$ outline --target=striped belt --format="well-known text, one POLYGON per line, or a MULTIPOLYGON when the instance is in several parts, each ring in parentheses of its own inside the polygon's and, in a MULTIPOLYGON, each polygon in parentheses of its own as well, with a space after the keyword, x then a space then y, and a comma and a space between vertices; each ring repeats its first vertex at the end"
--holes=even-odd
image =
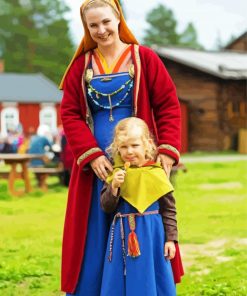
POLYGON ((150 215, 159 214, 159 210, 155 210, 153 211, 149 211, 142 213, 134 213, 122 214, 119 212, 114 216, 111 228, 110 240, 109 253, 108 259, 111 263, 111 260, 112 262, 114 237, 116 220, 120 218, 120 227, 121 237, 122 247, 122 251, 124 266, 124 275, 126 275, 126 259, 125 240, 125 236, 123 222, 123 218, 128 218, 129 226, 131 231, 129 235, 128 245, 128 256, 135 257, 139 256, 140 254, 139 244, 135 232, 134 233, 136 226, 135 218, 136 216, 140 217, 150 215), (134 241, 135 247, 135 254, 131 253, 131 248, 129 244, 133 243, 134 241))

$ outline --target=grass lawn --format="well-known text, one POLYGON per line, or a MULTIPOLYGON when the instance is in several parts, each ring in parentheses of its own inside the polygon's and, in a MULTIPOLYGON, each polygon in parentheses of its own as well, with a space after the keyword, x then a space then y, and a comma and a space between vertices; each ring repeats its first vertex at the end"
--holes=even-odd
MULTIPOLYGON (((247 295, 247 282, 246 278, 247 262, 246 254, 247 238, 246 230, 247 224, 246 214, 247 206, 246 200, 247 190, 246 162, 232 162, 228 163, 221 163, 187 164, 188 172, 178 174, 176 182, 176 194, 181 248, 186 274, 183 279, 182 284, 178 285, 178 295, 196 295, 235 296, 247 295)), ((0 295, 9 296, 53 296, 64 295, 59 291, 61 240, 64 215, 66 203, 66 189, 56 184, 57 178, 49 178, 50 186, 49 192, 45 194, 37 190, 31 194, 18 198, 12 198, 7 193, 7 183, 4 179, 0 181, 0 295)))

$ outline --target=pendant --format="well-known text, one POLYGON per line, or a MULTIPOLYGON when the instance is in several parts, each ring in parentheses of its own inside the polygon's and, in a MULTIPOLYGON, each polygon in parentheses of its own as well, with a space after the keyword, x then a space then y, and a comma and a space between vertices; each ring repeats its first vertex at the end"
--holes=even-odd
POLYGON ((109 121, 112 122, 114 121, 114 118, 112 114, 112 104, 111 97, 112 96, 108 95, 109 104, 110 108, 110 112, 109 121))
POLYGON ((103 78, 99 81, 106 82, 112 81, 112 78, 108 77, 104 77, 106 78, 103 78))

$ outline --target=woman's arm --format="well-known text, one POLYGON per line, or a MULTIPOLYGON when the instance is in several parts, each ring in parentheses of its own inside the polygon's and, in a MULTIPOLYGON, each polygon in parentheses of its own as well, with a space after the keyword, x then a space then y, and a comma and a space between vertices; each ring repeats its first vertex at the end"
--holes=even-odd
POLYGON ((180 106, 177 95, 175 86, 169 74, 160 58, 150 48, 147 55, 146 68, 148 88, 154 115, 158 137, 158 145, 159 153, 168 155, 174 159, 176 164, 179 160, 179 152, 181 144, 181 115, 180 106))
POLYGON ((92 133, 90 129, 86 123, 86 108, 84 100, 82 93, 82 73, 84 66, 84 61, 83 56, 77 59, 73 64, 70 69, 64 83, 64 92, 62 101, 61 106, 61 117, 65 133, 70 146, 78 165, 82 168, 91 161, 96 158, 104 154, 102 150, 98 146, 97 142, 92 133))
POLYGON ((170 192, 159 199, 160 210, 159 208, 159 210, 162 217, 162 219, 164 227, 166 234, 166 241, 172 241, 177 242, 178 240, 177 222, 176 217, 176 212, 175 199, 172 193, 170 192))

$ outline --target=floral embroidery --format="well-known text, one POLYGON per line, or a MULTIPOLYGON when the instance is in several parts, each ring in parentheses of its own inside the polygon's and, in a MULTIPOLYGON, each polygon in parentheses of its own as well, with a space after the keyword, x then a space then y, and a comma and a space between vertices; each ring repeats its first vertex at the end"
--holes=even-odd
POLYGON ((96 147, 94 148, 92 148, 87 151, 78 158, 77 163, 79 166, 81 162, 89 156, 97 152, 101 152, 102 150, 100 148, 96 147))
POLYGON ((135 88, 134 105, 134 116, 137 116, 137 109, 138 97, 140 85, 141 63, 139 51, 139 47, 138 45, 134 45, 134 54, 136 62, 137 67, 137 71, 135 79, 135 88))
POLYGON ((159 146, 158 149, 165 149, 169 150, 173 152, 179 157, 180 157, 180 153, 179 152, 176 148, 168 144, 163 144, 159 146))

